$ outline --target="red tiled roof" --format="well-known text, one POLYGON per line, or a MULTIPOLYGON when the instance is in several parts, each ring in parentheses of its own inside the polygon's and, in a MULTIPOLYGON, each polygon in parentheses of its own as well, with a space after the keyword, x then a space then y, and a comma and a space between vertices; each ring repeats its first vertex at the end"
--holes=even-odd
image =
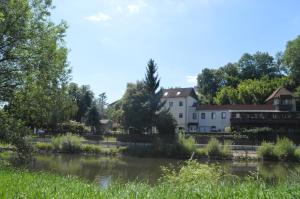
POLYGON ((272 93, 266 100, 266 102, 274 98, 280 97, 282 95, 295 97, 290 91, 283 87, 281 87, 279 88, 272 93))
POLYGON ((239 104, 235 105, 199 105, 197 108, 197 110, 275 110, 272 104, 256 105, 246 105, 239 104))

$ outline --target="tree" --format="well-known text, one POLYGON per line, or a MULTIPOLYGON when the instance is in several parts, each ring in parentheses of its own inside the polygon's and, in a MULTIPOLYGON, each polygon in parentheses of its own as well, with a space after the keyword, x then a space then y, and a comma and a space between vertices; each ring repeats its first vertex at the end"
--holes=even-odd
POLYGON ((94 98, 94 93, 93 93, 88 85, 83 85, 79 87, 76 83, 71 83, 68 88, 68 93, 74 103, 76 103, 77 107, 77 111, 74 117, 74 119, 78 122, 83 122, 85 121, 85 117, 89 109, 92 105, 94 98))
POLYGON ((91 127, 91 131, 94 133, 100 129, 100 121, 101 117, 98 111, 98 109, 96 103, 94 102, 88 110, 86 114, 86 124, 91 127))
POLYGON ((168 110, 162 110, 158 115, 157 124, 156 126, 159 132, 159 134, 168 135, 174 135, 177 126, 177 122, 176 121, 172 115, 168 110))
POLYGON ((149 127, 149 125, 148 121, 152 120, 149 114, 149 109, 150 105, 149 102, 148 93, 144 83, 139 81, 135 84, 130 83, 127 85, 127 89, 122 99, 122 103, 123 119, 122 123, 125 129, 132 133, 136 134, 137 133, 142 133, 146 131, 149 127))
POLYGON ((289 67, 290 73, 291 76, 298 86, 300 83, 300 43, 300 36, 297 37, 297 38, 293 40, 288 42, 283 56, 283 60, 285 64, 289 67))
POLYGON ((99 112, 103 117, 105 113, 105 109, 108 104, 107 103, 107 96, 105 92, 100 94, 99 95, 97 101, 97 105, 99 112))
POLYGON ((220 74, 217 70, 205 68, 202 72, 203 73, 199 74, 197 78, 198 90, 201 94, 207 97, 210 103, 213 103, 213 98, 220 87, 221 83, 221 79, 220 74))
POLYGON ((153 59, 150 59, 147 66, 146 71, 146 73, 144 83, 146 91, 147 91, 149 104, 150 108, 147 108, 149 116, 148 127, 149 128, 150 128, 156 125, 157 116, 157 112, 162 108, 164 104, 161 101, 162 94, 161 90, 158 91, 160 83, 160 81, 157 74, 157 65, 154 61, 153 59))

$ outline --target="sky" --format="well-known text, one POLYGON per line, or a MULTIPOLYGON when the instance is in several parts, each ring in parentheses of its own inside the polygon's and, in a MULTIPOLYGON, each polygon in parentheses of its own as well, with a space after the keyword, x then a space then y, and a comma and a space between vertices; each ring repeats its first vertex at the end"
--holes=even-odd
POLYGON ((82 85, 89 85, 96 95, 105 92, 108 97, 108 102, 112 102, 121 98, 125 91, 128 82, 135 82, 144 78, 147 63, 150 58, 154 59, 158 66, 158 72, 161 79, 161 84, 164 88, 173 87, 191 87, 196 86, 196 78, 203 68, 217 68, 229 62, 237 62, 243 53, 268 52, 273 55, 280 51, 284 51, 287 41, 294 39, 300 34, 300 1, 296 0, 52 0, 55 7, 50 18, 57 23, 62 20, 66 21, 69 27, 65 39, 67 48, 70 50, 68 58, 72 71, 72 81, 82 85))

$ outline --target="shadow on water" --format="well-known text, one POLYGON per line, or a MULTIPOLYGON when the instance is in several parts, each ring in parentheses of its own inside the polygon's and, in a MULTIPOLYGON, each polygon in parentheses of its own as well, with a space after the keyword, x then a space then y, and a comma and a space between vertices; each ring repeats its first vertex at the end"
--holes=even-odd
MULTIPOLYGON (((182 160, 158 158, 143 158, 123 156, 119 157, 99 156, 87 156, 63 154, 49 154, 45 155, 36 155, 34 161, 27 168, 34 171, 45 171, 61 175, 70 175, 79 177, 98 184, 103 187, 107 187, 111 181, 117 180, 122 182, 135 181, 145 181, 154 184, 162 174, 161 169, 162 166, 173 166, 173 168, 179 168, 179 166, 183 164, 182 160)), ((252 175, 255 177, 260 177, 268 182, 273 182, 279 180, 284 179, 288 176, 290 176, 295 172, 300 172, 300 163, 266 162, 235 162, 229 161, 209 162, 203 161, 204 164, 216 164, 222 168, 226 172, 241 177, 252 175)))

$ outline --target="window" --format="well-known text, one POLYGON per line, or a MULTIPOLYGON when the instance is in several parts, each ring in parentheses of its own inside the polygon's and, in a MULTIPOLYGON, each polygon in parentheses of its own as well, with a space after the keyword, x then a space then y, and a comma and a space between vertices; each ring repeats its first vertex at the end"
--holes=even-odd
POLYGON ((216 118, 216 114, 217 113, 213 112, 211 114, 211 119, 215 119, 216 118))
POLYGON ((197 113, 193 113, 193 118, 194 120, 197 119, 197 113))
POLYGON ((201 119, 205 119, 205 113, 201 113, 201 119))
POLYGON ((168 94, 168 92, 166 92, 165 91, 164 96, 167 96, 168 94))
POLYGON ((179 113, 179 118, 183 118, 183 113, 179 113))
POLYGON ((173 102, 169 102, 169 106, 170 108, 173 107, 173 102))
POLYGON ((222 119, 226 119, 226 112, 222 112, 221 115, 222 113, 222 119))
POLYGON ((179 101, 179 106, 183 106, 183 102, 181 101, 179 101))
POLYGON ((177 92, 176 94, 177 96, 181 94, 181 92, 177 92))

